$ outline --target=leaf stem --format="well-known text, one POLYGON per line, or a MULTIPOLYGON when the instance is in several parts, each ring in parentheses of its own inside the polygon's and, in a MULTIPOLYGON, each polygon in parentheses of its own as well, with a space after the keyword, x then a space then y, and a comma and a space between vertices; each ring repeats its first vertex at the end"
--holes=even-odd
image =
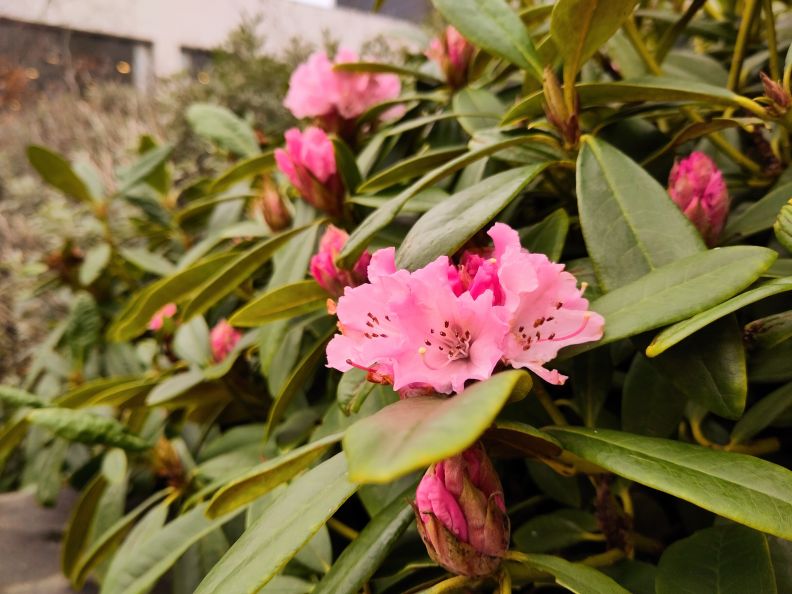
POLYGON ((663 61, 673 46, 679 36, 684 30, 696 14, 707 2, 707 0, 693 0, 682 16, 670 27, 667 29, 658 42, 655 54, 655 58, 658 64, 663 62, 663 61))
POLYGON ((428 589, 423 591, 426 594, 439 594, 452 591, 456 589, 468 585, 473 581, 469 578, 464 576, 456 576, 443 581, 428 589))
POLYGON ((772 8, 772 0, 763 0, 763 11, 765 18, 765 25, 768 49, 769 53, 769 63, 770 77, 775 81, 780 80, 782 75, 778 55, 777 39, 774 14, 772 8))
POLYGON ((620 549, 611 549, 603 553, 590 556, 583 559, 579 562, 592 567, 602 567, 611 565, 620 560, 625 558, 625 552, 620 549))
POLYGON ((740 24, 733 54, 728 78, 727 87, 729 90, 736 91, 739 85, 739 81, 747 46, 750 29, 758 8, 759 4, 758 0, 745 0, 742 17, 740 24))
POLYGON ((359 532, 353 529, 345 524, 334 518, 330 518, 327 522, 328 527, 335 531, 335 532, 351 541, 355 539, 359 536, 359 532))
POLYGON ((499 581, 499 587, 498 594, 512 594, 512 582, 511 575, 505 566, 502 566, 500 570, 499 581))
POLYGON ((548 414, 550 417, 553 423, 559 426, 567 426, 568 422, 567 421, 548 393, 538 380, 534 385, 534 392, 539 402, 548 414))

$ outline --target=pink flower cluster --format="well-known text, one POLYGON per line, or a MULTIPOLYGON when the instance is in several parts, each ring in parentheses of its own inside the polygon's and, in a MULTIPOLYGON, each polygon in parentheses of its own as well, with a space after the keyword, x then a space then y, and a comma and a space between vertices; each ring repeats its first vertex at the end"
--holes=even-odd
POLYGON ((354 367, 368 370, 371 376, 391 380, 396 390, 427 386, 440 393, 462 392, 468 380, 482 380, 490 377, 499 361, 517 368, 527 368, 549 382, 559 384, 567 379, 556 370, 544 367, 565 346, 596 340, 602 336, 604 319, 588 309, 588 304, 572 275, 543 255, 529 253, 521 247, 518 234, 506 224, 497 223, 488 232, 495 246, 480 253, 465 253, 459 266, 453 265, 445 255, 414 272, 396 268, 394 248, 381 249, 373 254, 368 269, 368 283, 346 290, 336 306, 341 334, 336 335, 327 347, 328 365, 344 372, 354 367))
POLYGON ((337 298, 343 294, 345 287, 354 287, 367 282, 367 269, 372 257, 368 252, 364 252, 350 271, 340 269, 335 265, 335 260, 349 237, 347 233, 330 224, 320 241, 319 250, 310 260, 310 273, 320 286, 324 288, 332 297, 337 298))
POLYGON ((337 170, 333 144, 325 132, 318 127, 309 127, 303 132, 296 128, 289 129, 285 134, 285 148, 275 149, 275 159, 278 167, 288 178, 292 184, 306 201, 316 208, 335 216, 341 213, 344 191, 343 184, 337 170))
POLYGON ((224 318, 218 322, 212 329, 210 333, 210 344, 213 360, 217 363, 222 362, 233 350, 241 338, 241 332, 232 327, 224 318))
POLYGON ((467 83, 468 69, 475 47, 452 26, 448 26, 442 34, 433 40, 425 54, 429 59, 437 63, 444 74, 449 85, 458 89, 467 83))
POLYGON ((693 152, 687 157, 675 163, 670 173, 668 190, 672 199, 699 231, 709 246, 715 245, 723 229, 729 210, 729 198, 728 191, 721 172, 710 157, 700 152, 693 152))
POLYGON ((396 98, 402 89, 398 76, 391 74, 379 74, 360 72, 343 72, 332 69, 335 64, 359 62, 358 55, 352 50, 340 48, 332 63, 325 52, 317 52, 313 54, 293 72, 284 104, 296 118, 318 118, 326 129, 335 131, 339 130, 338 120, 353 120, 374 104, 396 98))

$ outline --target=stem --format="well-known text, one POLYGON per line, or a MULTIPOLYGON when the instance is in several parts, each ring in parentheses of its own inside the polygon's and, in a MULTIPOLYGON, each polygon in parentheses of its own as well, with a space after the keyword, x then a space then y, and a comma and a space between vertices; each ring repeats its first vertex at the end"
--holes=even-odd
POLYGON ((456 576, 443 581, 428 589, 424 590, 424 594, 440 594, 446 592, 450 592, 458 588, 468 585, 472 580, 464 576, 456 576))
POLYGON ((661 75, 662 71, 659 65, 641 38, 633 17, 629 17, 625 22, 623 26, 625 32, 629 40, 651 73, 656 76, 661 75))
POLYGON ((534 385, 534 392, 538 400, 550 417, 554 424, 561 426, 567 426, 568 424, 565 418, 543 386, 538 381, 534 385))
POLYGON ((727 85, 728 90, 736 91, 739 85, 739 81, 749 36, 750 28, 759 6, 758 0, 745 0, 745 4, 731 63, 727 85))
POLYGON ((612 549, 603 553, 590 556, 583 559, 579 562, 592 567, 598 567, 609 566, 625 557, 625 552, 620 549, 612 549))
POLYGON ((505 566, 502 566, 500 571, 499 582, 499 594, 512 594, 512 582, 511 575, 508 571, 505 566))
POLYGON ((679 36, 684 30, 696 14, 707 2, 707 0, 693 0, 693 1, 679 20, 665 32, 659 41, 657 49, 655 53, 655 58, 658 63, 662 63, 665 58, 679 36))
POLYGON ((351 541, 355 539, 359 536, 359 532, 353 529, 345 524, 334 518, 330 518, 327 522, 328 527, 332 529, 340 535, 346 538, 351 541))
POLYGON ((773 453, 780 450, 781 444, 778 438, 772 437, 759 440, 748 444, 730 443, 722 449, 726 451, 747 454, 757 456, 773 453))
POLYGON ((772 0, 763 0, 763 10, 765 18, 765 24, 767 41, 769 53, 769 63, 770 77, 775 81, 779 81, 781 77, 780 62, 779 64, 777 41, 774 14, 772 8, 772 0))

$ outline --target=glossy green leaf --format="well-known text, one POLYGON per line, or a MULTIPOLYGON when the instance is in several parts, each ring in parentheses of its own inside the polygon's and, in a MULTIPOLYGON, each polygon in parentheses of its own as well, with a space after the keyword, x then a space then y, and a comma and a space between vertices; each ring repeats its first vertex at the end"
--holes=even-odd
POLYGON ((442 84, 443 81, 429 73, 421 70, 390 64, 371 62, 347 62, 337 63, 333 65, 333 70, 343 72, 358 72, 395 74, 401 76, 414 78, 431 84, 442 84))
POLYGON ((587 540, 592 540, 591 534, 597 530, 597 520, 592 514, 579 510, 563 509, 555 512, 534 517, 514 531, 512 537, 517 549, 524 553, 543 553, 560 550, 587 540))
POLYGON ((337 263, 343 267, 349 267, 354 264, 367 246, 372 237, 391 222, 399 213, 408 201, 422 191, 428 188, 449 175, 481 159, 508 147, 526 143, 530 141, 531 135, 506 139, 463 154, 456 158, 425 174, 419 179, 368 216, 352 233, 337 259, 337 263))
POLYGON ((700 313, 693 317, 675 324, 659 333, 646 349, 647 356, 652 357, 657 356, 702 328, 723 317, 758 301, 783 292, 792 291, 792 278, 788 277, 767 282, 754 289, 742 293, 712 308, 700 313))
POLYGON ((640 354, 636 354, 625 378, 621 406, 622 429, 632 433, 656 437, 669 437, 675 433, 684 416, 686 398, 673 384, 665 374, 661 373, 640 354))
POLYGON ((209 503, 206 513, 210 518, 218 517, 249 503, 273 490, 277 486, 289 480, 307 468, 320 456, 341 439, 343 434, 336 433, 301 447, 269 460, 259 465, 240 477, 235 479, 217 491, 209 503))
POLYGON ((638 0, 558 0, 553 8, 550 26, 551 35, 564 63, 564 81, 573 81, 584 63, 616 32, 631 13, 638 0))
POLYGON ((527 250, 534 253, 544 253, 551 261, 559 261, 562 253, 569 228, 569 216, 563 208, 559 208, 545 217, 542 221, 520 231, 520 237, 521 245, 527 250))
MULTIPOLYGON (((647 76, 626 81, 581 83, 576 86, 582 108, 607 105, 615 103, 630 103, 646 101, 658 102, 704 103, 711 105, 731 106, 735 107, 739 106, 739 96, 725 88, 681 78, 647 76)), ((501 125, 509 125, 524 119, 532 120, 543 115, 544 93, 540 91, 527 97, 515 105, 502 117, 501 125)))
POLYGON ((123 425, 113 418, 105 417, 86 412, 62 408, 40 408, 30 412, 27 418, 30 423, 47 428, 57 435, 72 441, 90 444, 100 444, 117 447, 132 451, 141 451, 149 448, 150 444, 131 432, 123 425))
POLYGON ((559 557, 540 554, 520 554, 518 561, 530 567, 551 575, 555 578, 556 583, 577 594, 631 594, 611 578, 590 566, 579 563, 573 563, 559 557))
POLYGON ((527 71, 538 80, 541 80, 543 67, 530 36, 522 21, 505 0, 432 0, 433 4, 446 20, 456 28, 467 39, 479 47, 494 55, 498 56, 527 71))
POLYGON ((21 389, 6 385, 0 385, 0 402, 11 407, 23 407, 40 408, 46 406, 46 402, 36 395, 21 389))
POLYGON ((782 467, 751 456, 714 450, 696 445, 609 430, 566 427, 547 429, 561 441, 565 449, 582 458, 626 478, 680 498, 739 523, 788 539, 792 537, 792 472, 782 467))
POLYGON ((281 494, 241 536, 200 584, 195 594, 213 594, 217 592, 256 592, 269 582, 353 493, 358 487, 347 480, 347 466, 344 454, 338 454, 292 482, 281 494))
POLYGON ((83 261, 79 269, 79 281, 82 286, 89 286, 100 277, 110 261, 112 253, 112 249, 110 245, 106 243, 100 243, 87 250, 83 261))
POLYGON ((787 204, 783 206, 773 227, 777 239, 788 251, 792 252, 792 199, 787 204))
POLYGON ((476 383, 452 398, 416 397, 399 401, 358 422, 347 430, 343 440, 344 451, 349 461, 349 476, 352 481, 360 483, 386 483, 412 471, 424 468, 437 461, 457 454, 473 444, 490 425, 510 397, 525 395, 531 388, 530 376, 522 371, 511 370, 496 374, 487 380, 476 383))
POLYGON ((422 175, 466 152, 467 148, 463 146, 454 146, 428 150, 400 161, 386 169, 378 172, 361 183, 357 190, 361 193, 374 193, 422 175))
POLYGON ((239 161, 216 178, 212 183, 210 189, 211 193, 219 193, 229 188, 235 184, 241 181, 252 177, 268 170, 275 166, 274 151, 269 151, 239 161))
POLYGON ((46 183, 54 187, 68 196, 90 204, 99 198, 93 196, 84 181, 77 175, 68 161, 60 155, 42 146, 32 145, 27 148, 27 156, 31 165, 46 183))
POLYGON ((412 227, 399 248, 397 258, 397 266, 401 268, 414 269, 420 268, 442 255, 453 255, 472 237, 485 226, 502 210, 517 197, 525 186, 533 181, 546 167, 547 163, 508 170, 486 178, 482 181, 448 198, 424 214, 412 227))
POLYGON ((119 186, 118 193, 123 194, 129 191, 137 184, 142 182, 166 162, 173 150, 173 145, 165 144, 150 149, 141 155, 139 159, 129 167, 119 173, 119 186))
POLYGON ((375 388, 376 384, 368 381, 368 372, 363 370, 353 368, 344 373, 339 382, 337 390, 337 404, 346 415, 359 411, 360 407, 370 393, 375 388))
POLYGON ((306 280, 282 286, 264 293, 254 298, 234 313, 229 320, 230 325, 240 327, 256 327, 276 320, 289 318, 321 309, 326 303, 330 294, 313 280, 306 280))
POLYGON ((335 562, 330 570, 312 591, 312 594, 356 594, 371 577, 388 555, 406 529, 414 520, 414 513, 407 500, 413 497, 415 485, 413 484, 377 514, 344 551, 335 562))
POLYGON ((577 192, 581 224, 587 247, 601 285, 606 290, 611 290, 638 279, 651 270, 703 250, 704 244, 699 234, 669 197, 665 189, 642 168, 628 157, 607 143, 587 136, 577 161, 577 192))
POLYGON ((350 194, 354 193, 361 182, 361 175, 356 163, 354 154, 344 140, 334 135, 331 139, 334 149, 337 170, 339 171, 341 178, 348 193, 350 194))
POLYGON ((459 125, 472 136, 478 130, 498 127, 500 117, 504 110, 503 104, 495 94, 485 89, 466 87, 454 94, 452 101, 453 110, 457 112, 459 125))
POLYGON ((689 537, 673 543, 664 553, 660 560, 656 580, 656 594, 678 594, 682 592, 716 592, 720 594, 777 594, 774 572, 766 536, 747 527, 736 525, 724 525, 701 530, 689 537))
POLYGON ((195 133, 209 140, 224 149, 243 157, 251 157, 260 152, 255 133, 249 124, 225 107, 203 103, 195 103, 186 110, 186 117, 195 133))
POLYGON ((271 258, 275 252, 293 237, 306 229, 306 227, 299 227, 281 233, 271 238, 263 240, 244 252, 236 256, 233 260, 223 263, 220 268, 195 290, 195 293, 185 307, 182 313, 182 320, 188 320, 197 315, 202 314, 222 299, 234 291, 238 286, 244 282, 271 258))
POLYGON ((498 421, 485 431, 481 439, 486 445, 489 452, 496 457, 517 457, 521 458, 534 457, 550 458, 559 456, 562 450, 558 441, 550 435, 543 431, 526 424, 514 421, 498 421))
POLYGON ((72 511, 63 538, 61 550, 61 569, 64 575, 71 576, 84 549, 88 544, 92 525, 101 499, 107 488, 109 482, 100 472, 86 485, 72 511))
POLYGON ((160 276, 166 276, 175 272, 175 266, 168 260, 159 254, 147 250, 142 248, 121 248, 119 251, 122 257, 132 264, 144 271, 160 276))
POLYGON ((748 441, 767 427, 771 425, 784 413, 792 407, 792 383, 788 383, 765 396, 750 408, 737 422, 731 432, 731 440, 736 443, 742 443, 748 441))
POLYGON ((771 228, 785 204, 792 198, 792 183, 784 183, 773 189, 763 197, 735 216, 730 217, 722 234, 723 241, 732 242, 737 240, 771 228))

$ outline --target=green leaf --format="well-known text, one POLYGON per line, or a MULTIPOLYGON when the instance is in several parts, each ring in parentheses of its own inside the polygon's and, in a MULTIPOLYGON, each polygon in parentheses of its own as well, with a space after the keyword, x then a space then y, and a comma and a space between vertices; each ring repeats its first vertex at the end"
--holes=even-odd
POLYGON ((496 374, 487 380, 473 384, 461 393, 451 398, 417 397, 401 400, 358 422, 347 430, 343 440, 343 447, 349 462, 349 476, 352 481, 360 483, 386 483, 412 471, 424 468, 437 461, 457 454, 473 444, 491 424, 510 397, 526 395, 531 387, 530 376, 523 371, 510 370, 496 374))
POLYGON ((478 130, 498 127, 500 117, 504 110, 504 106, 495 94, 485 89, 466 87, 454 94, 452 101, 453 110, 458 114, 458 122, 466 132, 472 136, 478 130))
MULTIPOLYGON (((607 82, 581 83, 576 86, 582 108, 609 105, 615 103, 621 104, 647 101, 656 102, 703 103, 711 105, 739 107, 740 96, 724 88, 682 78, 648 76, 619 82, 607 82)), ((543 115, 544 92, 538 91, 514 105, 502 118, 501 125, 507 126, 522 120, 532 120, 543 115)))
POLYGON ((146 400, 147 406, 159 406, 195 387, 204 382, 206 379, 201 369, 193 368, 181 373, 178 373, 164 380, 148 393, 146 400))
POLYGON ((704 250, 704 244, 699 234, 669 197, 665 189, 642 168, 628 157, 607 143, 587 136, 577 161, 577 190, 580 219, 586 244, 601 286, 608 291, 640 278, 649 271, 681 258, 704 250))
POLYGON ((175 331, 173 339, 173 351, 180 358, 193 365, 201 367, 208 365, 212 358, 212 354, 210 344, 210 330, 204 318, 200 316, 192 319, 188 322, 180 324, 175 331))
POLYGON ((86 184, 77 174, 66 159, 60 155, 42 146, 32 145, 27 148, 27 156, 31 165, 39 174, 46 183, 54 187, 68 196, 90 204, 96 201, 98 197, 93 196, 86 184))
POLYGON ((79 281, 82 286, 88 286, 98 279, 110 261, 112 253, 112 249, 110 245, 106 243, 100 243, 87 250, 83 261, 79 269, 79 281))
POLYGON ((418 269, 442 255, 453 255, 471 238, 517 197, 526 185, 530 183, 547 167, 547 163, 509 170, 486 178, 482 181, 460 192, 449 197, 423 215, 412 227, 400 246, 397 257, 397 264, 399 268, 418 269))
POLYGON ((11 407, 23 407, 40 408, 48 405, 40 397, 29 392, 10 386, 4 385, 0 385, 0 402, 11 407))
POLYGON ((432 0, 435 7, 449 23, 453 25, 465 38, 493 55, 498 56, 527 71, 541 82, 543 67, 530 36, 520 18, 510 7, 505 0, 432 0))
POLYGON ((735 425, 731 433, 731 441, 735 443, 742 443, 748 441, 767 427, 773 424, 781 415, 792 407, 792 383, 788 383, 765 396, 750 408, 735 425))
POLYGON ((414 520, 414 513, 411 507, 406 501, 414 495, 415 485, 413 484, 374 517, 338 558, 330 570, 312 591, 312 594, 356 594, 372 576, 389 554, 402 534, 414 520))
POLYGON ((484 432, 482 439, 493 456, 514 457, 533 457, 550 458, 559 456, 562 452, 559 442, 549 434, 524 423, 513 421, 498 421, 484 432))
POLYGON ((668 349, 711 323, 748 305, 777 294, 788 291, 792 291, 792 277, 773 280, 763 284, 756 288, 740 294, 714 307, 667 328, 658 334, 646 349, 647 356, 654 357, 662 353, 668 349))
POLYGON ((737 215, 730 217, 724 230, 722 236, 724 242, 732 242, 771 228, 785 204, 792 198, 792 181, 778 186, 737 215))
POLYGON ((102 417, 91 413, 62 408, 44 408, 31 411, 27 418, 30 423, 44 427, 61 437, 73 441, 90 444, 100 444, 117 447, 132 451, 142 451, 150 448, 150 444, 131 432, 123 425, 114 419, 107 417, 102 417))
POLYGON ((209 140, 224 149, 243 157, 250 157, 256 155, 260 152, 255 133, 248 123, 237 116, 225 107, 203 103, 195 103, 186 110, 186 117, 195 133, 209 140))
POLYGON ((359 411, 360 407, 371 392, 375 388, 376 384, 368 381, 368 372, 363 370, 353 368, 343 374, 338 384, 336 397, 338 405, 346 416, 359 411))
POLYGON ((626 285, 607 293, 592 303, 590 308, 606 317, 605 333, 598 345, 604 344, 685 319, 720 303, 751 284, 769 267, 777 255, 773 250, 754 246, 733 246, 698 253, 659 268, 626 285))
POLYGON ((142 271, 151 273, 161 277, 175 273, 175 266, 168 260, 159 254, 149 251, 144 248, 121 248, 119 251, 122 257, 142 271))
POLYGON ((229 262, 225 263, 201 285, 197 289, 192 297, 185 307, 182 313, 183 320, 188 320, 194 316, 202 314, 222 299, 230 294, 241 284, 246 281, 273 256, 275 252, 296 235, 305 230, 308 226, 294 228, 259 242, 229 262))
POLYGON ((268 151, 239 161, 224 172, 212 182, 210 189, 210 193, 219 193, 224 191, 240 181, 254 176, 275 167, 274 151, 268 151))
POLYGON ((773 568, 766 536, 749 528, 737 525, 715 526, 699 531, 689 537, 673 543, 661 557, 656 578, 656 594, 678 594, 682 592, 700 593, 711 592, 721 594, 777 594, 773 568))
POLYGON ((313 280, 306 280, 285 285, 258 295, 234 313, 229 320, 230 325, 241 327, 256 327, 276 320, 290 318, 320 309, 325 305, 329 296, 326 290, 319 285, 313 280))
POLYGON ((83 551, 87 545, 91 530, 100 501, 108 486, 108 481, 100 472, 85 486, 72 510, 63 538, 61 553, 61 569, 64 575, 71 576, 83 551))
POLYGON ((553 8, 550 26, 551 35, 564 63, 564 81, 572 82, 584 63, 617 31, 632 12, 637 0, 558 0, 553 8))
POLYGON ((286 453, 263 463, 252 469, 241 477, 235 479, 217 491, 209 503, 206 512, 208 517, 215 518, 239 508, 272 491, 275 487, 289 480, 310 466, 314 461, 342 438, 343 433, 336 433, 286 453))
POLYGON ((520 230, 520 238, 522 246, 529 251, 535 253, 543 253, 552 261, 559 261, 561 256, 569 228, 569 216, 563 208, 559 208, 548 215, 541 221, 525 229, 520 230))
POLYGON ((348 194, 354 193, 361 182, 361 175, 356 163, 354 154, 343 139, 333 136, 331 139, 333 145, 337 169, 340 173, 343 182, 348 194))
POLYGON ((539 554, 520 554, 516 560, 528 566, 551 575, 555 578, 556 583, 568 589, 576 594, 631 594, 611 578, 590 566, 579 563, 573 563, 559 557, 539 554))
POLYGON ((385 73, 394 74, 401 76, 410 77, 432 84, 442 84, 443 81, 429 73, 421 70, 389 64, 372 62, 345 62, 333 64, 333 71, 350 72, 385 73))
POLYGON ((293 481, 281 494, 241 536, 200 584, 195 594, 213 594, 217 592, 255 592, 268 583, 355 491, 358 487, 347 480, 346 460, 343 454, 338 454, 293 481))
POLYGON ((639 436, 611 430, 556 427, 547 430, 561 441, 565 449, 582 458, 626 478, 680 498, 739 523, 788 539, 792 538, 792 472, 782 467, 751 456, 714 450, 694 445, 656 438, 639 436))
POLYGON ((792 252, 792 199, 787 204, 783 206, 774 225, 774 231, 777 239, 788 251, 792 252))
POLYGON ((174 148, 170 143, 147 150, 134 164, 119 173, 119 186, 118 193, 123 194, 131 190, 134 186, 143 181, 156 170, 164 164, 170 156, 174 148))
POLYGON ((632 433, 656 437, 669 437, 675 432, 683 418, 687 399, 673 384, 665 374, 661 373, 640 353, 635 356, 625 379, 621 407, 622 429, 632 433))
POLYGON ((377 173, 363 182, 356 190, 360 193, 373 193, 414 178, 441 165, 468 151, 464 145, 427 150, 417 155, 409 157, 377 173))
POLYGON ((508 147, 529 142, 532 136, 526 135, 506 139, 463 154, 426 174, 368 216, 351 234, 344 247, 336 260, 341 267, 349 268, 355 263, 374 235, 393 221, 408 201, 419 193, 444 178, 474 162, 508 147))
POLYGON ((561 550, 568 547, 587 540, 591 540, 591 533, 597 530, 597 520, 592 514, 579 510, 566 509, 534 517, 514 531, 512 538, 518 550, 524 553, 542 553, 561 550))

